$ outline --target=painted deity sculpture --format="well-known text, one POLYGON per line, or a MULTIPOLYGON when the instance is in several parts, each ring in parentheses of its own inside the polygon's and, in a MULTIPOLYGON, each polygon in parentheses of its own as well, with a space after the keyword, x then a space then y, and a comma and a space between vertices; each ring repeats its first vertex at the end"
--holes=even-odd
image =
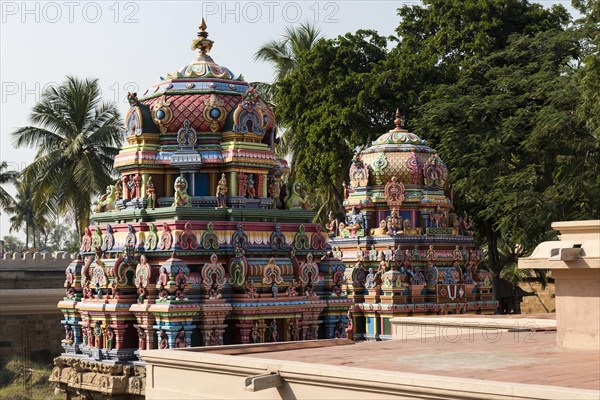
POLYGON ((335 219, 334 215, 332 211, 330 211, 328 215, 329 222, 325 225, 330 237, 335 235, 337 231, 339 224, 339 220, 335 219))
POLYGON ((352 237, 359 236, 364 236, 365 221, 364 221, 363 217, 357 208, 353 207, 351 211, 347 216, 347 224, 343 232, 343 236, 348 236, 352 237))
POLYGON ((137 328, 138 338, 138 346, 140 350, 146 350, 146 336, 144 330, 140 327, 137 328))
POLYGON ((247 179, 245 183, 245 187, 246 195, 247 198, 254 199, 256 196, 255 187, 255 183, 254 179, 253 174, 250 174, 247 179))
POLYGON ((136 173, 133 178, 134 188, 134 192, 132 198, 140 198, 141 196, 141 177, 139 173, 136 173))
POLYGON ((169 347, 168 338, 166 332, 163 330, 161 330, 159 334, 160 339, 159 344, 159 349, 168 349, 169 347))
POLYGON ((115 194, 116 200, 121 200, 123 197, 123 186, 122 179, 120 178, 118 178, 115 184, 115 194))
POLYGON ((394 207, 391 211, 390 216, 386 219, 388 234, 390 233, 394 236, 399 233, 403 233, 403 222, 402 217, 400 217, 396 209, 394 207))
POLYGON ((472 229, 473 227, 473 223, 466 212, 463 212, 463 214, 460 218, 459 221, 460 227, 460 231, 462 235, 471 236, 475 235, 472 229))
POLYGON ((181 330, 179 330, 175 339, 175 348, 182 348, 186 347, 185 332, 182 328, 181 330))
POLYGON ((141 197, 141 178, 139 173, 137 174, 131 174, 124 180, 125 186, 124 188, 127 192, 127 199, 133 199, 141 197))
POLYGON ((435 210, 430 210, 430 218, 432 225, 433 226, 437 228, 442 227, 446 227, 445 212, 441 210, 441 209, 438 205, 435 210))
POLYGON ((150 176, 146 184, 146 189, 147 207, 151 207, 149 208, 154 209, 156 208, 156 196, 154 184, 151 176, 150 176))
POLYGON ((63 342, 66 344, 73 344, 74 338, 73 331, 71 325, 67 324, 65 328, 65 338, 63 342))
POLYGON ((185 206, 190 207, 192 206, 191 197, 187 192, 188 185, 187 181, 184 177, 180 176, 176 179, 174 186, 175 192, 173 206, 185 206))
POLYGON ((110 350, 114 348, 115 342, 115 335, 114 331, 111 327, 107 327, 106 330, 106 347, 110 350))
POLYGON ((216 189, 217 203, 217 207, 220 208, 226 208, 226 196, 228 192, 228 190, 227 181, 224 172, 221 176, 221 178, 218 183, 216 189))
POLYGON ((99 320, 96 324, 94 331, 95 343, 95 347, 98 348, 102 348, 102 344, 103 334, 101 326, 99 320))
POLYGON ((281 207, 280 200, 281 190, 280 185, 276 180, 271 178, 269 186, 269 193, 270 197, 272 200, 272 208, 276 209, 281 207))

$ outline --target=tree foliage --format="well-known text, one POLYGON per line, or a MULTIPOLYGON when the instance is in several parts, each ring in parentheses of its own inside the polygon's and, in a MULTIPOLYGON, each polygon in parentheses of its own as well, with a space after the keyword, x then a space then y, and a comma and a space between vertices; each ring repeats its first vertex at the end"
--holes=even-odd
POLYGON ((321 29, 307 21, 300 24, 297 28, 293 27, 286 27, 285 32, 280 39, 272 40, 264 44, 255 54, 254 61, 264 61, 269 63, 275 68, 275 82, 278 82, 287 77, 292 73, 300 58, 305 52, 310 50, 320 37, 321 29))
POLYGON ((355 146, 366 144, 377 132, 382 133, 392 119, 392 113, 385 105, 386 101, 379 88, 374 86, 376 74, 385 58, 387 41, 375 31, 360 31, 328 40, 322 39, 300 57, 299 61, 292 73, 278 83, 278 115, 295 135, 290 139, 293 158, 291 165, 295 179, 304 183, 310 190, 318 192, 322 205, 320 214, 324 216, 327 208, 336 211, 340 209, 342 199, 341 184, 348 170, 355 146))
POLYGON ((45 223, 46 207, 37 207, 34 203, 34 188, 23 181, 17 185, 17 192, 14 203, 9 207, 8 212, 13 215, 10 218, 10 232, 24 230, 25 236, 25 248, 29 249, 29 240, 32 239, 33 247, 37 249, 36 232, 42 229, 45 223))
MULTIPOLYGON (((9 171, 7 162, 0 162, 0 185, 10 184, 15 182, 18 176, 18 172, 10 170, 9 171)), ((6 211, 14 204, 14 200, 10 194, 6 191, 4 187, 0 186, 0 209, 6 211)))
POLYGON ((472 0, 468 1, 454 0, 425 0, 422 5, 406 5, 400 8, 398 12, 401 20, 397 29, 398 45, 391 50, 383 72, 379 78, 392 88, 401 107, 408 116, 412 117, 413 111, 430 99, 430 89, 437 85, 455 82, 459 79, 462 70, 478 57, 488 55, 505 47, 511 35, 518 34, 529 35, 561 26, 568 21, 568 14, 563 6, 552 6, 549 10, 538 4, 532 4, 525 0, 472 0))
POLYGON ((6 235, 1 239, 4 243, 4 251, 7 252, 20 252, 24 250, 25 248, 25 243, 18 238, 12 235, 6 235))

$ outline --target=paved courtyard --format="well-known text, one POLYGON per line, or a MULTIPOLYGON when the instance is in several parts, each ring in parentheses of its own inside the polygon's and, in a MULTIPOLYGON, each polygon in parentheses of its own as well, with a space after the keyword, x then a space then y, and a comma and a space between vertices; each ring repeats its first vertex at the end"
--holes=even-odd
POLYGON ((524 332, 477 332, 464 330, 460 336, 448 334, 446 338, 427 337, 401 341, 367 342, 324 348, 289 350, 251 354, 250 357, 276 359, 382 370, 436 375, 452 377, 568 387, 583 389, 600 390, 600 355, 592 351, 561 350, 556 347, 556 331, 524 332))

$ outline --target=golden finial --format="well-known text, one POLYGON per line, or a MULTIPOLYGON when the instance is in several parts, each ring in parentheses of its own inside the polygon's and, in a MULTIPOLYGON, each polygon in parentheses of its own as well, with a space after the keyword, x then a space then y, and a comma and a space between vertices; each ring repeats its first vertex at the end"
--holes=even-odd
POLYGON ((400 114, 400 113, 399 109, 396 109, 395 116, 394 125, 395 123, 395 130, 401 130, 405 129, 406 125, 406 118, 400 114))
POLYGON ((208 38, 208 32, 206 32, 207 25, 203 17, 201 23, 199 27, 200 30, 197 34, 198 38, 192 41, 192 50, 199 49, 202 56, 209 52, 212 48, 214 42, 208 38))

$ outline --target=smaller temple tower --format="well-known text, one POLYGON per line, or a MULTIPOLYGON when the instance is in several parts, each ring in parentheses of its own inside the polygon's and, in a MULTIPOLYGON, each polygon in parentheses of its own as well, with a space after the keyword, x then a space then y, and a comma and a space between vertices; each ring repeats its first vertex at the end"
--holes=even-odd
POLYGON ((365 149, 356 153, 349 171, 349 185, 344 184, 346 221, 337 221, 331 216, 327 225, 334 256, 344 261, 346 281, 345 289, 356 304, 351 309, 354 339, 387 339, 390 334, 390 317, 420 314, 493 313, 496 307, 492 292, 492 275, 482 268, 483 252, 473 242, 472 222, 465 212, 460 216, 452 212, 452 190, 448 183, 448 169, 437 153, 420 138, 406 129, 404 120, 397 111, 395 117, 395 128, 383 134, 365 149))

